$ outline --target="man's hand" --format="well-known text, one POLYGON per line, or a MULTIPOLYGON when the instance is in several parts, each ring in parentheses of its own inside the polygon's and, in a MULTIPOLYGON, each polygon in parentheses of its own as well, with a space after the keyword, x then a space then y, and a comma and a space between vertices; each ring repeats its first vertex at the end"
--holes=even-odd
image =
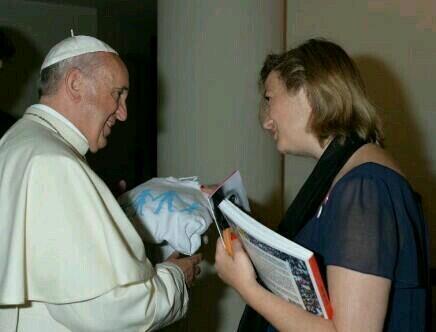
POLYGON ((122 179, 123 180, 120 180, 115 184, 109 186, 111 191, 114 196, 115 197, 117 198, 127 191, 127 184, 126 180, 122 179))
POLYGON ((192 287, 194 283, 195 279, 201 272, 200 268, 198 265, 202 259, 202 254, 197 254, 190 257, 179 258, 180 253, 176 252, 169 257, 166 261, 172 263, 176 265, 183 271, 187 287, 192 287))

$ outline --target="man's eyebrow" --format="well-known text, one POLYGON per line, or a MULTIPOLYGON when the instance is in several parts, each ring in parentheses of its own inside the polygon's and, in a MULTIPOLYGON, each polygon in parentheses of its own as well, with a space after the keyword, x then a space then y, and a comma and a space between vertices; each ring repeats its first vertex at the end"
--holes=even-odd
POLYGON ((114 89, 121 91, 121 93, 125 92, 129 92, 129 87, 128 87, 122 86, 124 87, 118 87, 114 89))

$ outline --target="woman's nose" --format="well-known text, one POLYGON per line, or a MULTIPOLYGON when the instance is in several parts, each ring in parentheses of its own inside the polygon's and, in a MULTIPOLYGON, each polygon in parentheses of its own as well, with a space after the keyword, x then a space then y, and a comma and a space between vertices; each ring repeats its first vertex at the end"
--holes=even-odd
POLYGON ((263 129, 267 129, 265 130, 271 129, 273 122, 268 113, 265 109, 260 109, 258 116, 259 118, 259 122, 263 129))
POLYGON ((274 121, 272 119, 268 118, 266 118, 262 123, 262 125, 263 129, 268 130, 269 130, 273 129, 274 125, 274 121))

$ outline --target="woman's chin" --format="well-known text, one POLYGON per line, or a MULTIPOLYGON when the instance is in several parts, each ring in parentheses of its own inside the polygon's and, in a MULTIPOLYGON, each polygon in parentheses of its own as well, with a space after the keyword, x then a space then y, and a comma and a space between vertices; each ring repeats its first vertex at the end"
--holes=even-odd
POLYGON ((305 154, 304 151, 302 151, 293 147, 288 146, 277 143, 276 147, 278 152, 283 155, 289 155, 287 154, 298 156, 306 156, 306 152, 305 154))
POLYGON ((305 155, 304 151, 300 150, 302 149, 293 142, 291 142, 278 139, 276 141, 276 148, 279 153, 284 155, 288 154, 302 156, 300 155, 305 155))
POLYGON ((286 148, 286 147, 279 143, 281 142, 277 141, 276 146, 277 151, 281 154, 285 154, 289 153, 286 148))

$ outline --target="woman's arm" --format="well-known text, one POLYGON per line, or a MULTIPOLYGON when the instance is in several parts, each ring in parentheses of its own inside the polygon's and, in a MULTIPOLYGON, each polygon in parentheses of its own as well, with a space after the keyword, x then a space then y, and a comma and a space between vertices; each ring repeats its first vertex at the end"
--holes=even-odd
POLYGON ((327 266, 327 275, 329 294, 334 311, 334 321, 337 331, 382 331, 386 314, 388 304, 391 282, 389 279, 367 274, 336 266, 327 266))
POLYGON ((249 258, 238 240, 233 240, 233 246, 234 254, 233 258, 228 256, 222 245, 221 241, 217 241, 216 260, 216 266, 218 274, 222 280, 237 290, 243 299, 254 309, 263 316, 279 331, 382 331, 389 296, 390 280, 334 266, 328 266, 327 272, 329 295, 334 311, 333 320, 327 320, 312 314, 270 292, 257 283, 255 273, 249 258))

